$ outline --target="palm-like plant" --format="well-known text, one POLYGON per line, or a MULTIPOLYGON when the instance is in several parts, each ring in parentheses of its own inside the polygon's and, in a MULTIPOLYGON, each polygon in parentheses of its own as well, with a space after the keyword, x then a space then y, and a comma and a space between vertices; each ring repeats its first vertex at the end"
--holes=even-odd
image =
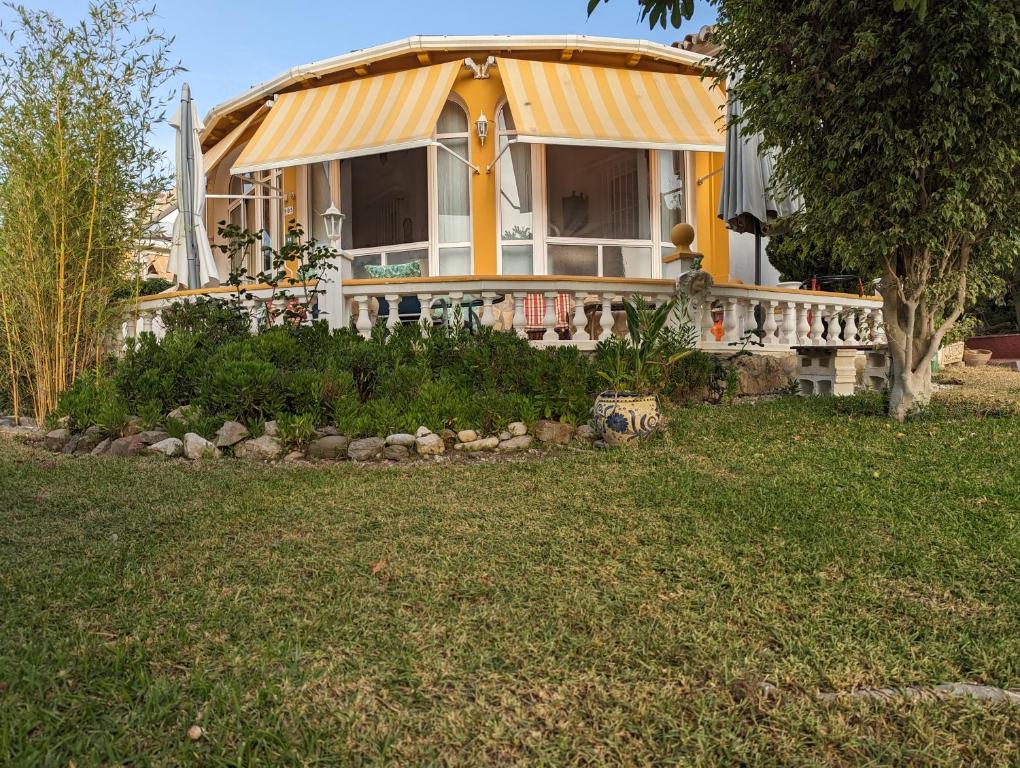
POLYGON ((613 390, 643 393, 655 393, 667 379, 673 366, 692 351, 690 347, 673 352, 667 350, 665 342, 671 317, 679 310, 679 296, 655 306, 651 305, 642 296, 636 295, 631 299, 624 301, 628 332, 626 337, 614 341, 609 355, 609 370, 599 371, 599 376, 605 380, 613 390))

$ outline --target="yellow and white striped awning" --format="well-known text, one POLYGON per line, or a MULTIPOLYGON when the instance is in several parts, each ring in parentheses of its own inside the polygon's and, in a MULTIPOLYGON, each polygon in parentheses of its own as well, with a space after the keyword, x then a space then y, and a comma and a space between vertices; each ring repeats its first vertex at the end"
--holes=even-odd
POLYGON ((244 134, 252 124, 263 117, 265 112, 265 107, 261 106, 232 130, 222 139, 205 153, 203 158, 205 174, 210 174, 229 152, 237 146, 244 134))
POLYGON ((442 107, 448 97, 462 61, 452 62, 376 76, 280 95, 269 114, 240 155, 231 172, 237 174, 424 146, 429 143, 442 107))
POLYGON ((536 143, 570 143, 721 152, 725 150, 724 114, 725 95, 697 76, 500 58, 498 64, 520 141, 536 143))

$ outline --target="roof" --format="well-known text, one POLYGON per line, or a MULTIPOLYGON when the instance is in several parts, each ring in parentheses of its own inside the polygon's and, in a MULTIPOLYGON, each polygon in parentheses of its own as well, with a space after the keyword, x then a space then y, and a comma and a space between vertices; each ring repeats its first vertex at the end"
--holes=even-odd
POLYGON ((213 107, 204 118, 203 146, 207 149, 266 101, 281 93, 368 74, 371 66, 385 72, 385 65, 393 60, 408 61, 404 66, 422 66, 435 59, 449 60, 471 52, 514 53, 526 58, 559 51, 564 60, 572 58, 574 54, 618 58, 620 66, 664 67, 693 73, 701 71, 706 56, 698 52, 646 40, 568 35, 537 35, 531 36, 497 35, 493 36, 418 36, 355 51, 292 68, 265 82, 252 87, 236 97, 213 107))
POLYGON ((722 47, 712 40, 717 29, 716 24, 702 26, 697 32, 688 34, 681 40, 673 43, 673 47, 683 50, 708 56, 715 56, 722 47))

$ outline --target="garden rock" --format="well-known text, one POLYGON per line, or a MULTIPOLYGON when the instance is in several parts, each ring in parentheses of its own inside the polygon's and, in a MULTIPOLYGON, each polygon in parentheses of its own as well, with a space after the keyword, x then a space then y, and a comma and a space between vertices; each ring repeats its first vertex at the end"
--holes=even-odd
POLYGON ((316 434, 321 437, 328 436, 339 436, 340 432, 336 428, 332 426, 326 426, 316 430, 316 434))
POLYGON ((273 437, 278 437, 279 435, 278 423, 275 419, 270 421, 266 421, 264 425, 263 434, 273 437))
POLYGON ((504 431, 499 433, 499 441, 503 441, 511 439, 514 436, 508 431, 504 431))
POLYGON ((263 435, 258 438, 241 442, 234 447, 234 454, 240 458, 264 461, 274 461, 283 455, 284 448, 282 442, 277 438, 270 435, 263 435))
POLYGON ((518 451, 530 449, 532 445, 533 439, 531 435, 519 435, 508 440, 499 442, 498 448, 502 451, 518 451))
POLYGON ((457 438, 460 443, 470 443, 478 440, 478 435, 476 431, 468 429, 466 430, 462 430, 457 433, 457 438))
POLYGON ((767 355, 746 355, 737 359, 735 363, 738 379, 738 394, 746 396, 758 396, 782 391, 788 389, 795 378, 797 362, 796 355, 779 356, 767 355))
POLYGON ((560 445, 564 445, 570 442, 574 434, 575 430, 571 425, 549 420, 541 420, 535 423, 534 435, 540 442, 560 445))
POLYGON ((140 440, 138 435, 130 435, 113 440, 105 455, 117 457, 129 457, 138 455, 143 450, 148 447, 140 440))
POLYGON ((439 433, 439 435, 444 442, 448 444, 452 444, 457 442, 457 436, 455 432, 447 428, 443 428, 439 433))
POLYGON ((413 447, 415 444, 415 436, 407 433, 397 433, 388 436, 386 439, 387 446, 395 446, 409 448, 413 447))
POLYGON ((70 430, 66 428, 60 428, 47 433, 44 439, 44 443, 47 448, 52 451, 61 451, 71 438, 70 430))
POLYGON ((195 460, 206 458, 215 458, 219 456, 219 451, 212 442, 195 433, 188 432, 183 438, 184 454, 188 459, 195 460))
POLYGON ((420 426, 416 432, 415 435, 416 438, 420 438, 432 434, 431 430, 424 426, 420 426))
POLYGON ((383 452, 383 457, 388 460, 395 461, 407 461, 410 457, 410 453, 409 448, 403 445, 387 445, 383 452))
POLYGON ((151 446, 164 441, 169 437, 168 433, 163 430, 148 430, 138 434, 138 439, 147 446, 151 446))
POLYGON ((473 440, 475 441, 461 443, 455 446, 455 450, 460 450, 466 452, 476 452, 494 450, 500 445, 499 437, 490 437, 473 440))
POLYGON ((416 438, 416 449, 419 455, 427 456, 428 455, 439 455, 445 453, 445 441, 438 435, 430 433, 416 438))
POLYGON ((103 430, 93 425, 82 434, 75 437, 64 447, 64 452, 75 455, 84 455, 92 453, 95 448, 103 441, 104 437, 103 430))
POLYGON ((107 453, 113 441, 110 437, 103 440, 91 451, 91 455, 96 456, 100 456, 107 453))
POLYGON ((249 430, 241 423, 234 421, 227 421, 217 430, 216 435, 215 444, 217 448, 228 448, 236 445, 250 436, 249 430))
POLYGON ((315 459, 334 459, 346 457, 348 447, 351 441, 348 437, 341 435, 328 435, 319 438, 311 442, 308 448, 307 454, 308 458, 315 459))
POLYGON ((377 437, 369 437, 352 441, 348 447, 348 456, 351 460, 358 461, 371 461, 379 458, 385 447, 385 440, 377 437))
POLYGON ((596 430, 590 425, 586 424, 578 427, 575 433, 575 439, 582 442, 591 442, 595 440, 596 436, 596 430))
POLYGON ((303 460, 306 458, 306 454, 302 451, 298 450, 294 450, 287 454, 284 458, 284 462, 294 462, 303 460))
POLYGON ((144 431, 144 424, 142 418, 138 416, 129 416, 122 431, 122 436, 128 437, 131 436, 136 435, 144 431))
POLYGON ((199 415, 199 410, 196 406, 188 405, 186 404, 178 407, 169 412, 167 418, 177 421, 184 422, 199 415))
POLYGON ((522 422, 513 422, 509 424, 507 430, 512 437, 527 435, 527 426, 522 422))
POLYGON ((148 446, 148 450, 162 454, 168 457, 178 457, 184 455, 184 445, 182 441, 176 438, 168 437, 168 438, 148 446))

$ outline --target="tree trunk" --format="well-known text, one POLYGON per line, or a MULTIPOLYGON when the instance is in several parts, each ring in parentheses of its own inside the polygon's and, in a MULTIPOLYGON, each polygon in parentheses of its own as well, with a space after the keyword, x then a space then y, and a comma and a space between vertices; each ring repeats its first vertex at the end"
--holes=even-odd
POLYGON ((913 413, 929 404, 932 393, 931 362, 941 340, 933 331, 928 309, 924 301, 913 304, 907 303, 894 290, 883 296, 883 311, 890 358, 889 393, 889 416, 901 422, 913 413))

